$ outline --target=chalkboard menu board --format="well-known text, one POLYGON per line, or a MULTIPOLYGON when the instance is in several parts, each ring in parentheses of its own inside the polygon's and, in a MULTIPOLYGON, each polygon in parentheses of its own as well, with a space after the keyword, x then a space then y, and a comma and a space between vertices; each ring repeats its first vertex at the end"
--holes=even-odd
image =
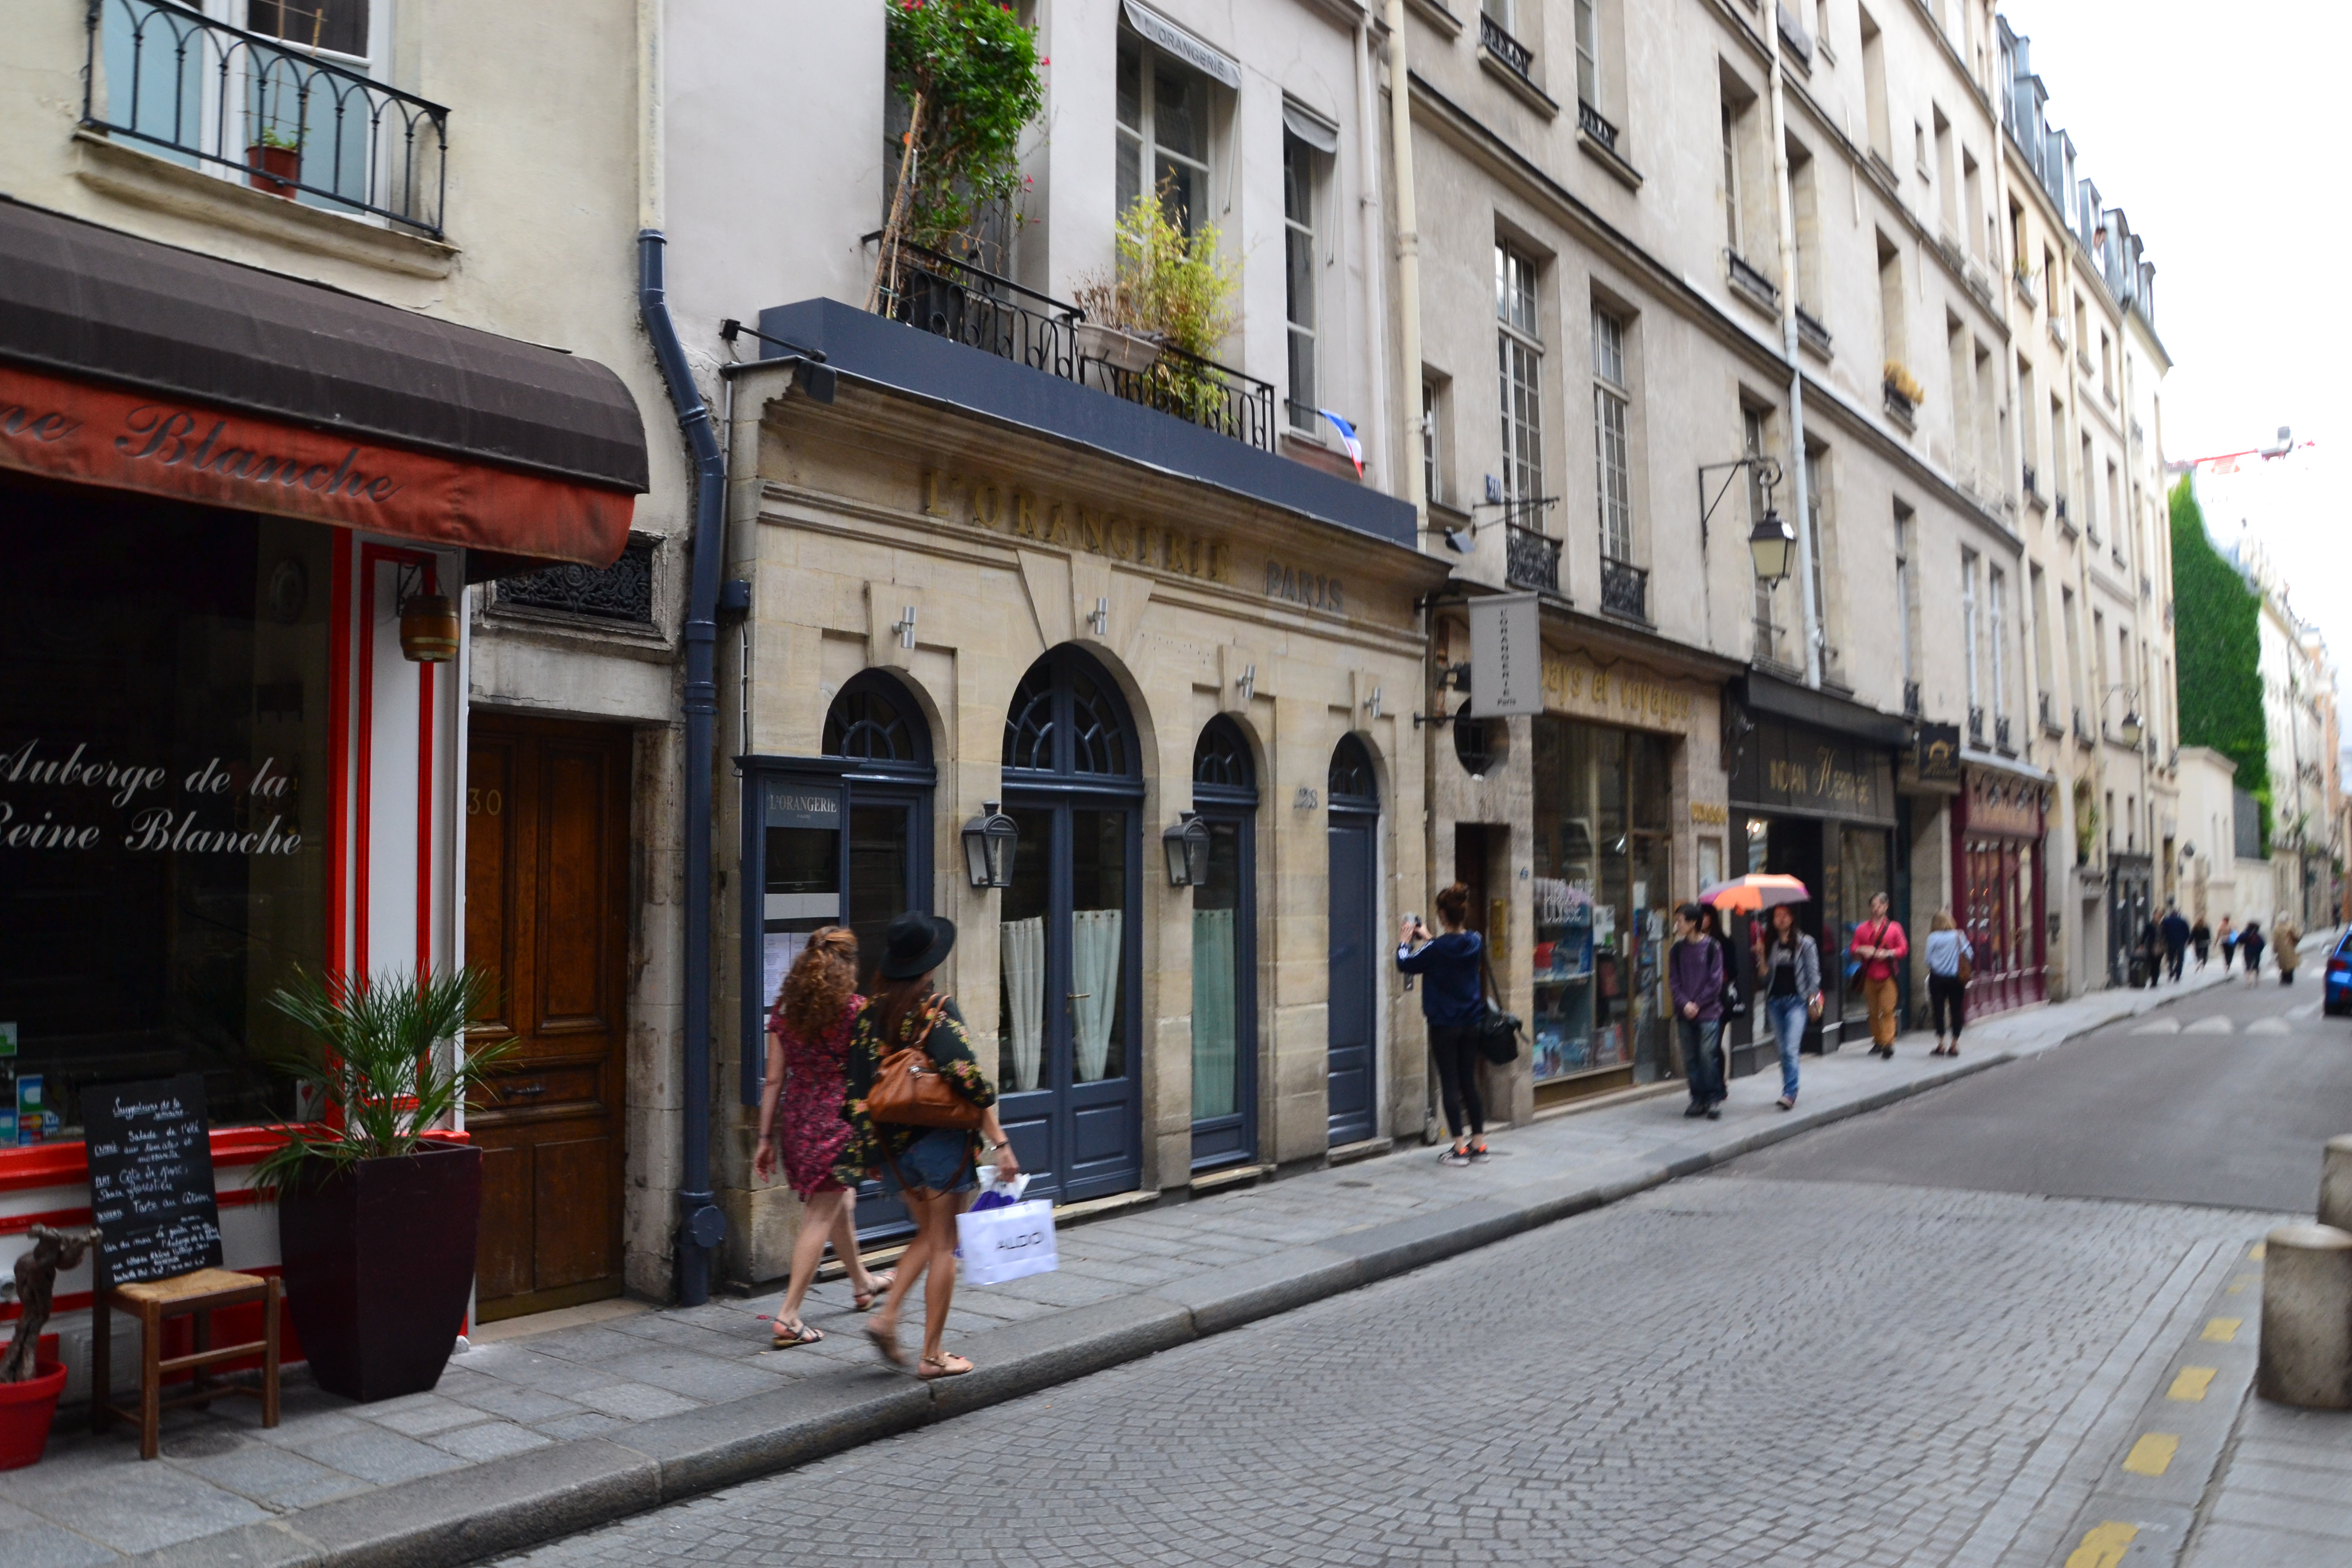
POLYGON ((95 1222, 103 1233, 96 1265, 100 1288, 163 1279, 222 1264, 222 1250, 203 1079, 189 1073, 173 1079, 115 1086, 90 1086, 80 1092, 95 1222))

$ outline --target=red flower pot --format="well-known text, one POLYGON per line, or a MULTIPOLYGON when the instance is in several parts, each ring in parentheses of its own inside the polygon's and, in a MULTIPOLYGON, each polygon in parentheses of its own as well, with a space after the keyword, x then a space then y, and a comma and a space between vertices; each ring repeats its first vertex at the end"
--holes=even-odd
POLYGON ((297 195, 296 182, 299 178, 301 157, 299 149, 276 146, 257 142, 247 147, 247 164, 254 172, 247 180, 252 188, 289 199, 297 195))
POLYGON ((0 1470, 26 1467, 37 1462, 43 1456, 53 1416, 68 1376, 63 1363, 39 1359, 33 1379, 21 1383, 0 1383, 0 1470))

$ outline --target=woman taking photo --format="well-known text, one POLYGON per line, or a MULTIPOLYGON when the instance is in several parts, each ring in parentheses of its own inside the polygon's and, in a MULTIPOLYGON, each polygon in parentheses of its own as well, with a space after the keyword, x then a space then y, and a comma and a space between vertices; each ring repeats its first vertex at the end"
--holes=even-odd
POLYGON ((1974 964, 1973 947, 1966 934, 1959 930, 1948 906, 1937 910, 1925 949, 1931 1014, 1937 1042, 1930 1055, 1957 1058, 1964 1022, 1967 980, 1960 973, 1963 963, 1974 964))
POLYGON ((1794 906, 1782 904, 1769 910, 1769 938, 1756 955, 1756 968, 1762 976, 1767 1016, 1778 1044, 1781 1070, 1782 1093, 1775 1104, 1783 1111, 1794 1109, 1800 1086, 1799 1056, 1808 1020, 1819 1018, 1822 1005, 1820 957, 1816 941, 1798 928, 1794 906))
POLYGON ((975 1184, 975 1163, 982 1153, 993 1155, 1001 1179, 1018 1175, 1018 1164, 994 1110, 996 1092, 978 1066, 961 1015, 950 998, 932 992, 932 975, 952 950, 956 928, 944 919, 908 910, 889 922, 876 992, 854 1026, 845 1075, 844 1114, 852 1134, 835 1174, 849 1188, 877 1168, 888 1190, 900 1194, 918 1230, 866 1331, 882 1355, 895 1366, 908 1365, 897 1334, 898 1313, 917 1278, 925 1279, 925 1325, 917 1373, 927 1380, 972 1371, 971 1360, 943 1351, 941 1342, 955 1284, 956 1216, 975 1184), (919 1047, 949 1087, 980 1112, 977 1131, 875 1121, 867 1102, 886 1055, 919 1047))
POLYGON ((867 1310, 894 1276, 868 1274, 857 1251, 853 1226, 854 1188, 836 1179, 835 1168, 852 1135, 842 1113, 845 1065, 854 1025, 866 1005, 855 992, 856 941, 845 927, 825 927, 814 933, 786 975, 769 1021, 768 1058, 753 1173, 761 1182, 772 1178, 781 1152, 788 1184, 805 1207, 792 1257, 787 1293, 773 1321, 775 1348, 814 1344, 825 1336, 802 1321, 802 1306, 828 1240, 848 1271, 858 1311, 867 1310))
POLYGON ((1433 901, 1445 932, 1437 936, 1415 916, 1402 923, 1395 962, 1399 972, 1424 976, 1422 999, 1431 1054, 1435 1063, 1453 1143, 1439 1158, 1447 1166, 1465 1166, 1489 1158, 1483 1134, 1483 1104, 1478 1083, 1477 1026, 1485 1010, 1480 972, 1485 952, 1480 933, 1465 931, 1469 896, 1466 885, 1456 882, 1437 892, 1433 901))

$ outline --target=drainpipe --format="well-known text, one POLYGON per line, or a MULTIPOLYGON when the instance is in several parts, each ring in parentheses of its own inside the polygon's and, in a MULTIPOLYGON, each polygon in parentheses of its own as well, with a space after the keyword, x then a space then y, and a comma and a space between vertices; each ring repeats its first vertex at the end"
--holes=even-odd
POLYGON ((1779 256, 1783 305, 1783 346, 1790 374, 1791 475, 1794 484, 1795 526, 1799 546, 1800 596, 1805 651, 1805 680, 1808 687, 1819 689, 1822 676, 1821 611, 1814 594, 1816 548, 1810 511, 1810 479, 1805 459, 1805 430, 1800 335, 1796 316, 1798 299, 1791 185, 1786 142, 1783 54, 1776 5, 1769 5, 1763 20, 1770 50, 1771 137, 1780 232, 1779 256))
POLYGON ((662 0, 638 0, 639 52, 641 225, 637 237, 641 316, 682 431, 694 456, 695 481, 688 604, 683 636, 686 667, 682 706, 685 726, 682 1140, 675 1272, 678 1302, 691 1308, 708 1300, 710 1251, 725 1237, 725 1220, 711 1194, 709 1138, 711 890, 716 610, 724 552, 723 499, 726 469, 710 415, 691 374, 667 303, 661 178, 664 154, 661 51, 665 23, 662 0))
MULTIPOLYGON (((1422 347, 1419 247, 1411 121, 1409 70, 1404 0, 1387 0, 1388 52, 1391 84, 1391 128, 1396 197, 1400 393, 1402 398, 1401 429, 1421 430, 1422 347)), ((1416 548, 1424 545, 1427 500, 1418 439, 1398 454, 1404 480, 1402 494, 1416 510, 1416 548)))

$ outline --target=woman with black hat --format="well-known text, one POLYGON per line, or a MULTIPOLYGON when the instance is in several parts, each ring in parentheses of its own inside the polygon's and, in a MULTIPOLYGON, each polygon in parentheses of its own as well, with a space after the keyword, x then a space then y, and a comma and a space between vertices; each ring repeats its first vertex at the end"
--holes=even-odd
POLYGON ((845 1077, 844 1117, 852 1133, 835 1172, 846 1187, 879 1172, 888 1189, 900 1194, 918 1230, 866 1331, 887 1360, 902 1368, 908 1363, 896 1333, 900 1309, 917 1277, 925 1277, 925 1332, 916 1373, 926 1379, 961 1374, 973 1369, 969 1359, 943 1351, 941 1342, 955 1283, 956 1216, 974 1184, 978 1155, 993 1154, 1000 1177, 1016 1176, 1019 1167, 995 1111, 996 1090, 979 1068, 963 1021, 951 998, 933 993, 932 976, 952 949, 956 928, 946 919, 908 910, 889 924, 874 994, 854 1027, 845 1077), (981 1113, 977 1131, 875 1121, 866 1101, 885 1055, 920 1047, 942 1079, 981 1113))

